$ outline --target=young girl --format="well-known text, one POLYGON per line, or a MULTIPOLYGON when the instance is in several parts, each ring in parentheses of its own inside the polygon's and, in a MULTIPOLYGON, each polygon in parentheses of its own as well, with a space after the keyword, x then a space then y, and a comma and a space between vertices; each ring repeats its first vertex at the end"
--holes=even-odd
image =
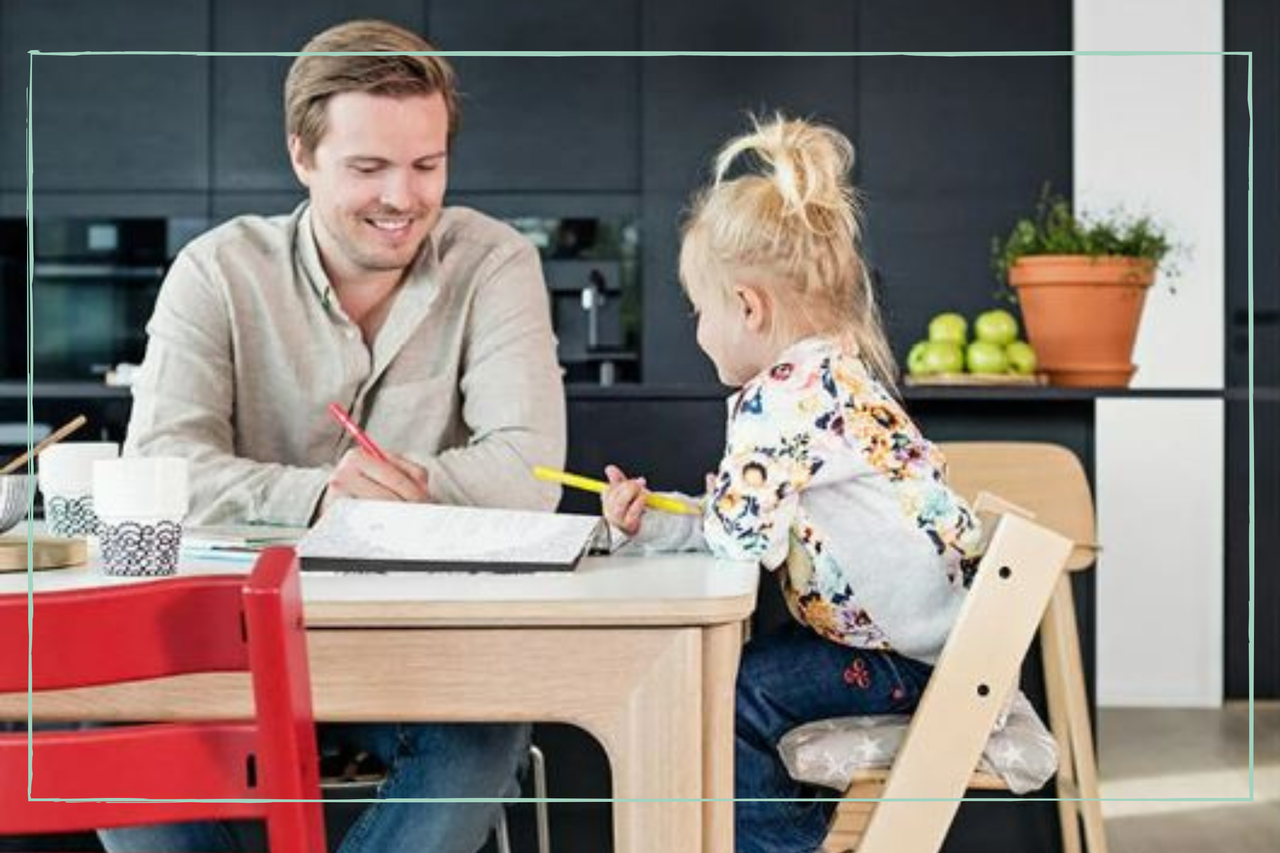
POLYGON ((921 434, 890 391, 894 367, 859 250, 859 209, 848 177, 854 153, 848 140, 831 128, 777 118, 728 143, 716 158, 714 183, 697 196, 683 234, 679 276, 698 316, 697 339, 725 384, 741 388, 730 400, 726 452, 709 484, 702 517, 644 512, 645 483, 610 466, 603 506, 607 519, 636 545, 652 550, 708 549, 720 557, 754 560, 777 575, 795 622, 779 633, 756 637, 744 648, 736 695, 736 847, 745 853, 816 850, 834 805, 806 800, 806 789, 791 780, 776 751, 779 739, 795 725, 837 716, 908 712, 915 707, 961 604, 980 536, 974 514, 944 482, 944 457, 921 434), (792 799, 800 802, 746 802, 749 798, 792 799))

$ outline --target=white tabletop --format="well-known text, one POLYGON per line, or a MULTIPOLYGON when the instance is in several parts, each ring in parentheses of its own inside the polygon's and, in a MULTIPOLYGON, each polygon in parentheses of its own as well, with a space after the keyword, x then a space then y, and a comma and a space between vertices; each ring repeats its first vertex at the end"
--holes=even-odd
MULTIPOLYGON (((739 619, 753 608, 759 572, 755 564, 720 560, 704 554, 667 554, 650 556, 586 557, 574 571, 517 574, 424 572, 358 574, 302 573, 307 622, 310 627, 503 624, 701 624, 739 619)), ((89 564, 76 568, 0 574, 0 594, 80 589, 142 581, 148 578, 123 578, 104 575, 96 551, 91 544, 89 564)), ((248 573, 252 563, 182 558, 178 575, 248 573)))

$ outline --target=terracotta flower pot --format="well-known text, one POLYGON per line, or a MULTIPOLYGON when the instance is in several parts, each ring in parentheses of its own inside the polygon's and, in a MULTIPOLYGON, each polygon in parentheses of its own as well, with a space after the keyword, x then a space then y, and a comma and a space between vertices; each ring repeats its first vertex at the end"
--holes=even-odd
POLYGON ((1017 290, 1028 337, 1042 366, 1054 385, 1082 387, 1126 387, 1136 370, 1131 357, 1146 294, 1155 277, 1155 263, 1146 259, 1112 256, 1041 255, 1020 257, 1010 268, 1009 281, 1017 290))

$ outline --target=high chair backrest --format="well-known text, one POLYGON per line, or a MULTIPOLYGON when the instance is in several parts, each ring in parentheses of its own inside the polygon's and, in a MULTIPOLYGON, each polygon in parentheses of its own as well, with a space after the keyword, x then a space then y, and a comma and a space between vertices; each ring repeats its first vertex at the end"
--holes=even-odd
MULTIPOLYGON (((28 766, 28 733, 0 735, 0 836, 210 819, 265 819, 272 853, 323 853, 325 842, 318 781, 317 757, 297 560, 291 548, 264 551, 250 576, 192 576, 71 591, 34 594, 28 634, 28 595, 0 595, 0 693, 37 692, 206 672, 250 672, 256 716, 249 720, 166 723, 33 732, 28 766), (117 802, 57 802, 125 797, 117 802)), ((200 709, 187 709, 183 718, 198 717, 200 709)))
POLYGON ((857 848, 860 853, 932 853, 939 850, 1003 703, 1014 685, 1019 667, 1072 550, 1072 541, 1024 517, 1009 514, 1000 516, 956 622, 935 667, 883 789, 883 800, 873 809, 857 848))
POLYGON ((1068 571, 1081 569, 1093 564, 1096 554, 1094 505, 1087 476, 1078 458, 1067 448, 1053 444, 1024 442, 945 442, 938 445, 946 457, 948 484, 972 502, 980 492, 988 492, 1030 511, 1038 523, 1071 539, 1076 544, 1067 563, 1068 571))

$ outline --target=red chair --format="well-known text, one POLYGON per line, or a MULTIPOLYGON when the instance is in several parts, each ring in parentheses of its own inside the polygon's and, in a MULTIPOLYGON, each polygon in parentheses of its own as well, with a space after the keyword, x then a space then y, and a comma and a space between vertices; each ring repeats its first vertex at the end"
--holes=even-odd
MULTIPOLYGON (((262 819, 273 853, 322 853, 326 846, 318 783, 317 756, 297 563, 292 549, 276 548, 264 552, 250 576, 184 577, 93 589, 35 594, 32 620, 30 683, 33 691, 92 686, 200 672, 250 671, 256 714, 251 720, 146 724, 33 733, 30 769, 27 733, 0 735, 0 836, 212 819, 262 819), (28 769, 31 773, 31 797, 85 802, 41 802, 28 799, 28 769), (92 802, 119 797, 125 801, 92 802)), ((0 595, 0 693, 27 691, 28 596, 0 595)))

